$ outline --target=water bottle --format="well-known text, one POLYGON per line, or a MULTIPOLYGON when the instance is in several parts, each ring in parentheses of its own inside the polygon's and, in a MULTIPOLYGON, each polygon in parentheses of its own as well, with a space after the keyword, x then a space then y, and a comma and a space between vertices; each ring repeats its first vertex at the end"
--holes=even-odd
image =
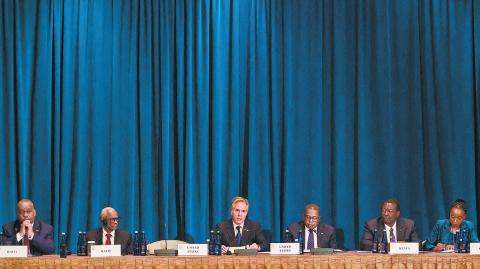
POLYGON ((134 256, 138 256, 140 255, 139 242, 139 235, 138 231, 134 231, 133 248, 133 254, 134 256))
POLYGON ((220 231, 218 230, 216 231, 215 242, 215 252, 214 250, 215 255, 220 256, 222 254, 221 245, 221 238, 220 231))
POLYGON ((298 233, 298 237, 299 249, 299 253, 302 254, 304 253, 304 243, 303 232, 301 228, 298 233))
POLYGON ((208 245, 209 256, 210 255, 215 255, 215 235, 213 230, 210 231, 210 236, 208 240, 207 239, 208 245))
POLYGON ((382 238, 383 250, 382 248, 383 253, 388 253, 389 251, 389 245, 387 235, 387 230, 385 229, 384 228, 382 238))
POLYGON ((0 232, 0 246, 4 246, 5 244, 5 237, 3 233, 4 232, 0 232))
POLYGON ((78 234, 77 245, 77 256, 87 256, 87 252, 86 239, 84 236, 85 235, 84 233, 80 231, 78 234))
POLYGON ((461 239, 460 232, 458 229, 454 234, 453 236, 454 238, 454 252, 456 253, 460 253, 461 251, 461 246, 460 248, 461 243, 461 239))
POLYGON ((373 237, 372 252, 374 253, 378 253, 379 249, 379 245, 378 230, 376 229, 374 229, 373 233, 373 237))
POLYGON ((142 230, 139 244, 140 252, 140 256, 146 256, 147 249, 146 244, 145 232, 143 231, 142 230))
POLYGON ((67 254, 67 249, 66 236, 65 232, 62 232, 61 235, 59 246, 60 258, 66 258, 67 254))
POLYGON ((471 238, 470 237, 470 233, 468 229, 466 228, 465 227, 463 231, 464 241, 464 252, 466 253, 470 253, 470 242, 471 238))
POLYGON ((291 243, 292 241, 292 236, 290 232, 288 227, 285 229, 284 238, 283 242, 286 243, 291 243))

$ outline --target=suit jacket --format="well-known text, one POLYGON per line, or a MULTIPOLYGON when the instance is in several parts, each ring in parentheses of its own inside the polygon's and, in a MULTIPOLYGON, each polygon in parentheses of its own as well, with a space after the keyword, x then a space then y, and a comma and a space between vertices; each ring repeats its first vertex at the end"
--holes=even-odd
MULTIPOLYGON (((34 235, 33 240, 30 240, 30 253, 33 255, 37 255, 52 254, 54 251, 53 228, 52 226, 46 223, 36 219, 33 225, 34 235)), ((17 220, 4 225, 2 227, 5 238, 4 244, 9 245, 22 245, 22 240, 17 241, 16 235, 20 228, 20 224, 17 220)))
MULTIPOLYGON (((320 223, 317 227, 317 248, 337 248, 335 228, 327 224, 320 223)), ((296 223, 290 224, 288 228, 294 240, 298 238, 298 233, 301 229, 304 237, 305 237, 305 225, 303 221, 300 221, 296 223)), ((305 244, 308 239, 304 238, 305 244)))
MULTIPOLYGON (((132 251, 132 238, 130 234, 121 230, 117 229, 116 231, 115 229, 115 235, 114 240, 111 244, 117 245, 121 245, 121 251, 122 255, 126 255, 131 253, 132 251)), ((103 243, 103 228, 101 227, 94 230, 88 231, 86 235, 87 241, 95 241, 96 246, 97 245, 102 245, 103 243)))
MULTIPOLYGON (((364 225, 363 234, 362 238, 360 242, 360 250, 371 250, 373 246, 373 242, 374 230, 377 229, 380 242, 382 235, 384 228, 385 230, 385 225, 382 217, 378 217, 378 218, 367 221, 364 225)), ((420 242, 418 235, 416 231, 415 224, 413 220, 405 218, 398 218, 396 221, 396 237, 397 241, 416 242, 420 242)))
POLYGON ((240 245, 237 245, 235 237, 235 230, 232 219, 223 222, 217 225, 217 229, 220 231, 221 241, 222 245, 236 247, 249 245, 255 243, 261 247, 260 251, 269 251, 269 243, 266 239, 262 232, 261 227, 258 223, 246 219, 244 223, 240 245))

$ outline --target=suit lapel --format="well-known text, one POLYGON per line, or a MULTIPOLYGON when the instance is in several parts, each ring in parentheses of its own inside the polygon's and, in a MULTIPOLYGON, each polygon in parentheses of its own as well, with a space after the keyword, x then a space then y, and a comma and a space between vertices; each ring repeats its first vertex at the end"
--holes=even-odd
POLYGON ((242 235, 240 245, 241 246, 247 245, 247 242, 251 242, 250 238, 252 235, 252 229, 251 224, 249 221, 245 220, 242 232, 242 235))
POLYGON ((400 219, 397 219, 397 224, 396 222, 397 227, 396 236, 396 240, 397 242, 406 240, 405 239, 405 228, 403 224, 404 223, 398 220, 400 219))
POLYGON ((100 227, 97 231, 96 240, 96 244, 101 245, 103 245, 103 229, 101 228, 100 227))
POLYGON ((233 220, 231 220, 227 223, 226 230, 226 235, 228 240, 225 241, 229 242, 235 242, 235 236, 233 224, 233 220))

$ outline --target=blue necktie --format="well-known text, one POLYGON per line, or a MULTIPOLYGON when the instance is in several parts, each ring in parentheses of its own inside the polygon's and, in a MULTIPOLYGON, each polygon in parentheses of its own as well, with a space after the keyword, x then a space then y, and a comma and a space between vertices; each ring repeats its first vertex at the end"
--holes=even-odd
POLYGON ((309 229, 309 234, 308 238, 307 247, 308 250, 312 250, 314 247, 314 231, 313 229, 309 229))
POLYGON ((241 226, 236 226, 237 233, 235 238, 236 240, 236 241, 237 246, 240 246, 241 238, 242 235, 240 230, 241 228, 241 226))

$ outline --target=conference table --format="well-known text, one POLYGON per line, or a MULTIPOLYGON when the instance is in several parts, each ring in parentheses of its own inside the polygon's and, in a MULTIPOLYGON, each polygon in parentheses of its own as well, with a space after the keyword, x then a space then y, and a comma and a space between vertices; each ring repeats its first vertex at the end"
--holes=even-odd
POLYGON ((57 255, 22 258, 0 258, 0 268, 43 269, 53 268, 58 269, 74 268, 97 269, 129 268, 136 269, 476 269, 480 269, 480 255, 476 255, 449 253, 421 253, 417 255, 394 255, 352 252, 340 252, 329 255, 313 255, 309 254, 299 255, 281 255, 259 254, 255 256, 201 256, 197 257, 189 256, 175 257, 145 256, 131 256, 100 258, 83 257, 71 255, 66 258, 61 258, 57 255))

